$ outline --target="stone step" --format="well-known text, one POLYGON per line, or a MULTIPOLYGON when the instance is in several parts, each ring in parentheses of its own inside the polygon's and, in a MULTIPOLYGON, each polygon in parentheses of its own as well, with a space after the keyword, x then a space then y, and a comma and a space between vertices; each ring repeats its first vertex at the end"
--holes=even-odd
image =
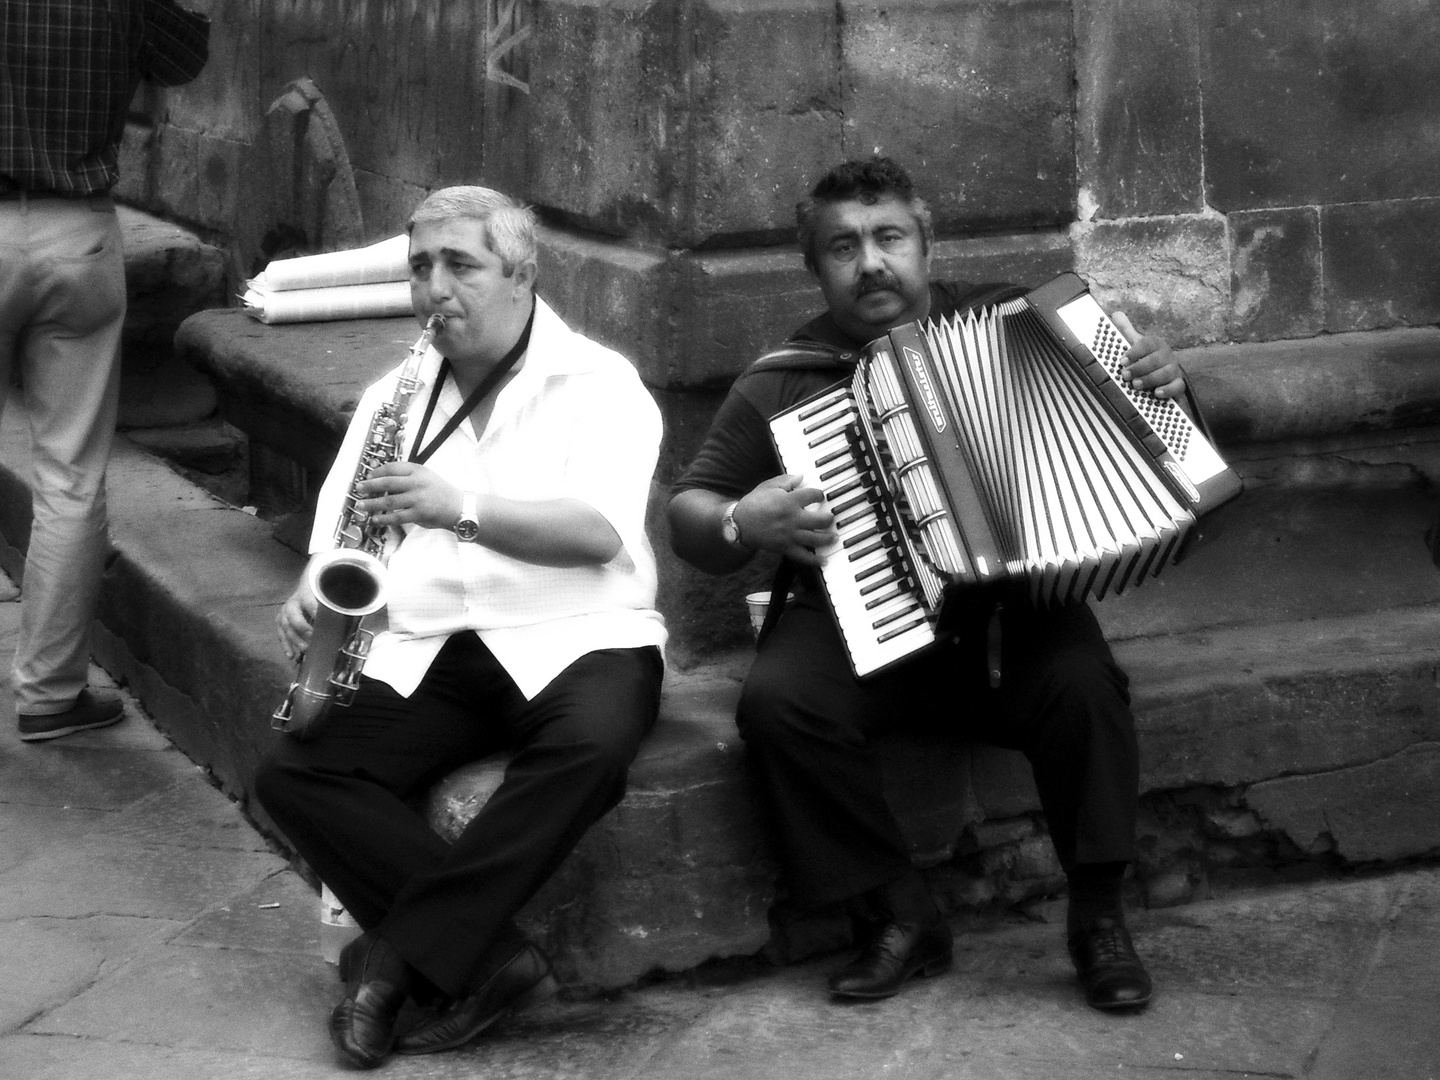
MULTIPOLYGON (((1137 889, 1152 904, 1188 900, 1219 880, 1403 860, 1440 849, 1440 828, 1428 811, 1440 793, 1440 724, 1435 683, 1440 657, 1440 582, 1422 536, 1435 511, 1420 461, 1434 450, 1433 436, 1416 428, 1402 451, 1379 443, 1335 448, 1321 483, 1297 483, 1278 442, 1246 448, 1254 486, 1178 569, 1096 607, 1131 682, 1141 734, 1144 813, 1137 889)), ((586 839, 524 913, 526 925, 556 956, 564 981, 598 988, 625 985, 655 968, 674 970, 768 946, 782 957, 804 954, 844 927, 769 926, 773 871, 745 777, 731 714, 749 655, 741 649, 667 675, 661 722, 634 765, 628 797, 586 839)), ((255 764, 272 735, 267 717, 291 676, 274 642, 273 617, 300 570, 301 557, 273 540, 269 524, 210 496, 122 438, 110 474, 114 558, 107 571, 96 649, 103 664, 132 687, 168 734, 264 822, 248 797, 255 764)), ((884 747, 891 792, 917 860, 948 907, 1022 901, 1061 887, 1024 761, 995 749, 894 738, 884 747)), ((0 432, 0 528, 10 545, 1 561, 15 575, 28 530, 24 436, 9 417, 0 432)), ((457 776, 437 791, 429 811, 442 832, 474 805, 476 778, 457 776)), ((334 377, 339 361, 329 377, 294 400, 344 399, 360 381, 334 377)), ((320 359, 344 351, 314 333, 320 359)), ((400 319, 390 332, 407 345, 412 327, 400 319)))

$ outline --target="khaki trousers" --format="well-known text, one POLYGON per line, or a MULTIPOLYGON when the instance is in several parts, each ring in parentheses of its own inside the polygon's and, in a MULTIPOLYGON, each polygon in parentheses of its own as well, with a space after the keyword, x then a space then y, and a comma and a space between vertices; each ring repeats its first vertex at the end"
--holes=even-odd
POLYGON ((23 580, 21 627, 14 666, 14 688, 17 711, 38 714, 66 711, 87 683, 89 639, 107 547, 104 477, 117 417, 120 334, 127 306, 121 236, 114 205, 108 197, 72 198, 10 194, 0 199, 0 412, 8 403, 23 410, 32 442, 33 521, 23 580))

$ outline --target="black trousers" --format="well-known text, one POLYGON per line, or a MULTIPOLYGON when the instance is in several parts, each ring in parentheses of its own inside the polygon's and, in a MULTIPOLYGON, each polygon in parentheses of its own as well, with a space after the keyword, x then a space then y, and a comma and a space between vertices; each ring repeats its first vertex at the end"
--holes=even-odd
POLYGON ((903 837, 883 795, 880 766, 870 737, 877 731, 896 728, 925 729, 1023 751, 1030 762, 1059 861, 1067 871, 1081 863, 1127 862, 1133 858, 1138 791, 1138 754, 1126 676, 1116 664, 1091 611, 1084 604, 1040 611, 1018 597, 1005 604, 1001 621, 1002 682, 991 690, 986 669, 987 618, 977 617, 959 627, 958 639, 862 683, 853 678, 833 617, 818 599, 802 594, 765 637, 742 694, 737 719, 753 769, 774 820, 786 883, 793 899, 803 907, 820 907, 853 897, 906 874, 911 866, 903 837))
POLYGON ((581 657, 529 702, 475 634, 468 632, 450 637, 413 696, 404 699, 384 683, 365 678, 352 706, 335 713, 313 742, 279 739, 260 767, 255 787, 265 810, 362 926, 376 931, 439 990, 458 997, 512 956, 523 940, 512 917, 554 871, 590 826, 624 797, 628 768, 657 715, 663 663, 656 648, 596 651, 581 657), (441 840, 411 804, 428 786, 459 765, 501 751, 514 752, 502 784, 453 845, 441 840))

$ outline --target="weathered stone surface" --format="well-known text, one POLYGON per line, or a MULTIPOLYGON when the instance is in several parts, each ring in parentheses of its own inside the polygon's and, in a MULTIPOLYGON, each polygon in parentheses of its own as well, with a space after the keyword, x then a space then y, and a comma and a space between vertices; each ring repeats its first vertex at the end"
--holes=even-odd
POLYGON ((189 365, 180 361, 171 353, 152 367, 122 367, 118 429, 178 427, 198 422, 214 415, 218 404, 216 392, 209 380, 189 365))
POLYGON ((780 0, 703 0, 695 5, 692 26, 695 58, 676 71, 676 79, 692 89, 678 118, 688 129, 679 130, 666 156, 687 157, 687 188, 677 208, 683 217, 677 233, 691 244, 715 238, 786 241, 793 231, 794 206, 824 170, 844 155, 848 101, 841 82, 849 25, 842 5, 780 0))
POLYGON ((1186 350, 1181 358, 1218 442, 1224 446, 1319 438, 1357 432, 1378 432, 1436 424, 1440 417, 1440 329, 1416 329, 1333 335, 1305 340, 1269 342, 1260 348, 1226 344, 1186 350))
POLYGON ((1331 852, 1352 863, 1382 862, 1440 850, 1440 825, 1433 810, 1440 796, 1440 742, 1419 742, 1406 747, 1394 756, 1351 768, 1303 776, 1287 776, 1253 785, 1247 794, 1248 803, 1270 827, 1282 830, 1304 851, 1331 852))
POLYGON ((1323 329, 1322 272, 1319 214, 1312 207, 1234 213, 1228 216, 1232 288, 1231 297, 1232 312, 1228 334, 1233 340, 1246 341, 1308 337, 1323 329))
POLYGON ((1082 0, 1074 6, 1077 104, 1078 203, 1083 217, 1113 218, 1198 212, 1202 206, 1202 172, 1199 79, 1199 29, 1196 5, 1158 4, 1135 0, 1082 0))
POLYGON ((1254 0, 1202 5, 1207 202, 1223 211, 1434 196, 1440 165, 1440 89, 1429 8, 1395 0, 1368 5, 1362 12, 1344 0, 1313 0, 1284 8, 1254 0))
POLYGON ((123 349, 130 366, 142 369, 166 354, 180 322, 192 313, 224 304, 227 285, 226 260, 223 252, 187 230, 143 212, 122 205, 118 210, 124 245, 128 302, 123 349))
POLYGON ((932 206, 941 234, 968 228, 1060 224, 1074 217, 1073 32, 1069 3, 1047 0, 1000 6, 968 0, 911 0, 905 4, 843 3, 841 57, 844 85, 844 157, 864 157, 878 150, 906 164, 932 206))
POLYGON ((1178 218, 1079 223, 1070 229, 1075 251, 1075 268, 1090 284, 1095 297, 1108 309, 1121 308, 1140 332, 1158 334, 1176 348, 1223 339, 1230 292, 1230 272, 1225 239, 1225 221, 1217 215, 1205 214, 1178 218))
POLYGON ((1325 207, 1320 220, 1324 243, 1325 322, 1327 330, 1345 330, 1404 325, 1429 325, 1440 319, 1440 197, 1325 207))

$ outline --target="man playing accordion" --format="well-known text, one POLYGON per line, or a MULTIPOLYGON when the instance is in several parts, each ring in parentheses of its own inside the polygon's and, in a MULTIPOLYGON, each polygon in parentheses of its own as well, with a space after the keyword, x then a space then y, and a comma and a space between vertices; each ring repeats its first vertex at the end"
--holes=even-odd
MULTIPOLYGON (((895 995, 912 976, 939 974, 951 965, 952 933, 916 870, 882 789, 872 733, 912 724, 940 725, 959 737, 1019 749, 1031 764, 1052 840, 1069 885, 1067 943, 1088 1002, 1099 1009, 1136 1008, 1150 1000, 1151 982, 1126 930, 1121 897, 1123 875, 1133 856, 1138 794, 1137 744, 1125 677, 1084 602, 1038 607, 1019 586, 999 604, 974 605, 935 646, 865 681, 856 680, 816 571, 819 550, 836 538, 835 519, 821 492, 783 471, 769 435, 769 418, 852 374, 861 349, 890 328, 988 303, 1000 289, 930 281, 932 238, 929 212, 903 169, 886 158, 838 165, 797 208, 801 249, 829 307, 737 379, 695 459, 675 486, 668 510, 675 552, 701 569, 721 574, 742 567, 758 550, 776 553, 794 600, 767 621, 736 718, 773 822, 788 896, 802 910, 847 905, 861 931, 859 956, 829 977, 829 990, 838 998, 871 999, 895 995)), ((1165 342, 1146 336, 1129 349, 1124 376, 1132 386, 1185 402, 1184 377, 1165 342)))

